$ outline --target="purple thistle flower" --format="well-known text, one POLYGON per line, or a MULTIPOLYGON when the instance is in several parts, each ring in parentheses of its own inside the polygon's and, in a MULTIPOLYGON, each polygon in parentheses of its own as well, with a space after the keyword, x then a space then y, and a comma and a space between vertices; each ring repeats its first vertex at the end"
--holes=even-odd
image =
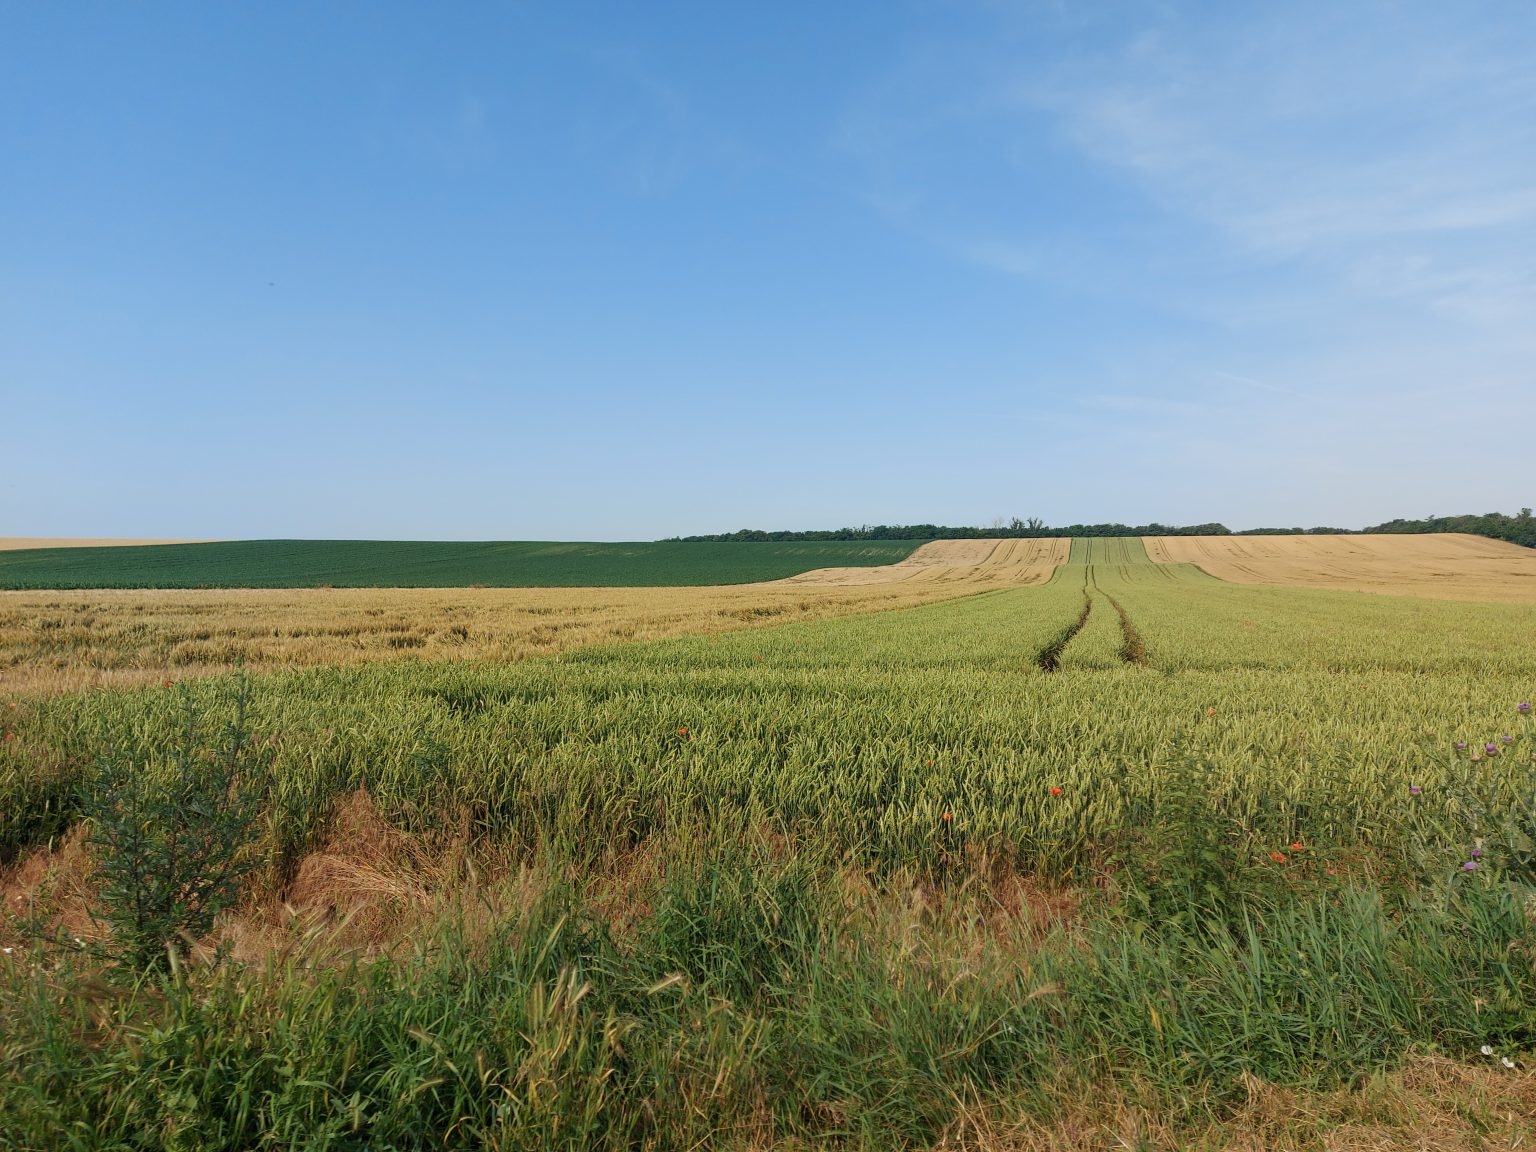
POLYGON ((1480 860, 1482 854, 1480 847, 1474 847, 1471 853, 1473 860, 1480 860))
POLYGON ((1467 746, 1465 742, 1457 742, 1455 745, 1456 750, 1465 750, 1467 746))
POLYGON ((1532 710, 1532 704, 1529 702, 1523 702, 1516 705, 1517 711, 1523 714, 1529 714, 1532 710))
POLYGON ((1466 860, 1461 867, 1463 871, 1473 871, 1478 869, 1480 864, 1475 860, 1466 860))
POLYGON ((1490 754, 1495 754, 1498 750, 1497 744, 1493 742, 1488 742, 1485 746, 1485 750, 1490 754))
POLYGON ((1503 735, 1502 740, 1505 744, 1513 743, 1514 739, 1513 735, 1503 735))
POLYGON ((1409 790, 1411 795, 1420 795, 1422 790, 1420 786, 1411 784, 1409 790))

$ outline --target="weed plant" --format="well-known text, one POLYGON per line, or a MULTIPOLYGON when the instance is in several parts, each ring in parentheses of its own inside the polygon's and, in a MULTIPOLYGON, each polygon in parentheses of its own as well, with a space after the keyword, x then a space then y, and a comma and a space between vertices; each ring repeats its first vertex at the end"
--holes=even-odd
POLYGON ((182 952, 211 929, 216 915, 236 902, 245 877, 263 863, 254 850, 264 818, 266 782, 252 754, 247 717, 249 685, 242 676, 234 685, 232 718, 216 743, 204 740, 195 703, 183 692, 180 737, 171 749, 170 764, 161 772, 119 750, 104 751, 82 790, 79 807, 88 832, 88 846, 99 882, 100 917, 109 929, 108 942, 97 951, 135 970, 165 963, 169 953, 182 952))

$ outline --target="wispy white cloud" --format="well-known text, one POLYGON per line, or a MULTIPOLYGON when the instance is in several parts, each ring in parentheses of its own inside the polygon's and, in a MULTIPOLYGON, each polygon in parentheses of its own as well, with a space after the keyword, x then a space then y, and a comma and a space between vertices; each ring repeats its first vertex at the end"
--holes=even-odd
POLYGON ((1251 388, 1310 400, 1317 398, 1312 394, 1301 390, 1239 374, 1223 371, 1216 371, 1211 374, 1217 379, 1251 388))
POLYGON ((1449 9, 1363 3, 1339 11, 1307 6, 1250 22, 1213 20, 1210 29, 1183 17, 1168 20, 1111 51, 1065 60, 1045 76, 1020 79, 1011 90, 1022 112, 1048 111, 1081 154, 1125 173, 1164 210, 1204 225, 1252 260, 1302 261, 1336 274, 1343 290, 1401 299, 1413 297, 1470 321, 1506 319, 1494 297, 1530 289, 1536 215, 1536 21, 1458 21, 1449 9), (1413 275, 1384 280, 1379 272, 1392 263, 1415 270, 1413 275))
POLYGON ((604 97, 590 103, 591 112, 577 124, 577 144, 581 151, 627 192, 641 196, 665 195, 702 169, 742 170, 759 160, 735 133, 704 112, 686 88, 635 46, 609 45, 588 49, 581 58, 586 72, 604 97))
POLYGON ((994 36, 938 51, 927 45, 851 105, 838 128, 838 143, 860 158, 879 189, 870 199, 906 206, 899 223, 976 265, 1037 277, 1052 271, 1034 242, 1044 233, 1080 226, 1071 203, 1031 212, 1029 192, 1060 177, 1069 161, 1037 146, 1042 137, 1060 142, 1081 161, 1115 173, 1169 222, 1202 229, 1233 258, 1251 263, 1298 262, 1334 276, 1343 292, 1422 301, 1470 323, 1508 319, 1498 300, 1530 294, 1536 238, 1536 11, 1514 5, 1481 11, 1380 3, 1340 6, 1306 3, 1266 14, 1180 4, 1102 11, 1090 35, 1077 12, 1072 36, 1058 37, 1064 15, 996 5, 994 36), (980 213, 949 185, 945 153, 961 138, 988 151, 1021 193, 1018 212, 980 213), (1416 270, 1399 280, 1381 277, 1393 262, 1416 270))
POLYGON ((1037 253, 1021 246, 995 241, 979 240, 961 243, 958 247, 964 258, 980 266, 1015 275, 1037 275, 1042 269, 1042 262, 1037 253))

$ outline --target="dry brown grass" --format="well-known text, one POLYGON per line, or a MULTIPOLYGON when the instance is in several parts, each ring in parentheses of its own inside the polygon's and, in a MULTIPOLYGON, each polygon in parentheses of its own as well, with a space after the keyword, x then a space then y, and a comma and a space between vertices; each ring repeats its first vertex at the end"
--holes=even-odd
POLYGON ((0 591, 0 696, 149 685, 167 678, 224 672, 240 664, 250 669, 406 661, 508 662, 606 642, 649 640, 682 634, 732 630, 912 606, 972 594, 989 584, 924 580, 866 587, 796 587, 764 584, 700 588, 164 590, 0 591))
POLYGON ((13 947, 21 941, 9 938, 14 925, 40 914, 51 932, 59 937, 98 941, 105 937, 105 930, 96 917, 95 882, 86 845, 85 825, 78 825, 55 843, 38 848, 13 865, 0 871, 0 933, 7 937, 2 944, 13 947))
MULTIPOLYGON (((698 845, 688 829, 659 834, 638 845, 601 853, 567 874, 545 864, 540 871, 447 818, 433 834, 407 833, 381 817, 368 793, 360 788, 337 802, 319 846, 302 857, 285 883, 271 875, 249 885, 237 910, 225 915, 199 947, 210 955, 217 945, 242 961, 258 962, 292 948, 296 931, 323 930, 324 942, 312 955, 337 963, 393 952, 451 919, 459 927, 488 929, 514 911, 527 911, 557 875, 580 892, 584 901, 621 939, 653 913, 653 898, 698 845)), ((911 872, 876 878, 849 865, 838 876, 847 907, 870 932, 907 947, 917 936, 936 933, 944 937, 953 972, 1007 974, 992 961, 1000 953, 1031 949, 1052 933, 1078 925, 1082 892, 1048 885, 997 862, 978 858, 972 879, 954 888, 941 887, 911 872)), ((16 944, 6 933, 6 917, 40 917, 52 938, 103 941, 108 929, 97 917, 99 876, 89 854, 86 824, 77 824, 55 842, 37 847, 0 872, 0 944, 16 944)), ((792 850, 779 834, 765 828, 756 830, 757 843, 779 859, 792 850)))
POLYGON ((0 537, 0 551, 47 548, 65 548, 131 546, 212 542, 205 540, 159 539, 90 538, 0 537))
POLYGON ((914 581, 972 584, 983 588, 1044 583, 1058 566, 1066 562, 1070 549, 1070 539, 1007 539, 1003 540, 937 540, 922 545, 904 560, 892 565, 857 568, 831 568, 815 570, 776 582, 781 585, 812 586, 855 586, 914 581))
POLYGON ((1536 551, 1505 542, 1464 534, 1443 533, 1415 535, 1187 537, 1146 537, 1148 558, 1158 563, 1194 563, 1214 577, 1231 582, 1348 590, 1460 600, 1536 603, 1536 551))
MULTIPOLYGON (((468 829, 449 822, 432 836, 409 835, 380 818, 368 793, 358 790, 335 804, 322 845, 302 859, 280 891, 271 876, 249 885, 238 908, 221 916, 210 936, 198 942, 193 952, 211 959, 217 950, 255 964, 303 945, 310 961, 339 964, 389 953, 432 931, 448 917, 470 935, 488 932, 511 911, 530 907, 548 882, 491 844, 472 844, 468 829)), ((49 940, 104 943, 110 931, 100 918, 99 875, 90 855, 86 825, 81 823, 54 842, 36 848, 0 871, 0 945, 24 944, 24 924, 40 922, 49 940)))
POLYGON ((1178 1126, 1113 1092, 1060 1091, 1058 1116, 1046 1124, 1031 1116, 1008 1117, 979 1107, 954 1125, 937 1147, 948 1152, 1108 1152, 1112 1150, 1243 1152, 1448 1152, 1536 1147, 1536 1075, 1526 1071, 1510 1072, 1492 1064, 1471 1065, 1420 1055, 1395 1072, 1374 1075, 1357 1087, 1328 1093, 1282 1090, 1252 1078, 1247 1084, 1248 1099, 1231 1117, 1196 1128, 1178 1126))
MULTIPOLYGON (((971 1101, 934 1147, 948 1152, 1106 1152, 1127 1149, 1223 1152, 1429 1152, 1536 1147, 1536 1074, 1420 1055, 1399 1070, 1369 1075, 1348 1089, 1326 1092, 1284 1089, 1250 1077, 1241 1104, 1203 1102, 1215 1120, 1178 1122, 1133 1085, 1099 1086, 1072 1082, 1035 1086, 1032 1100, 971 1101), (1042 1120, 1040 1103, 1048 1096, 1050 1116, 1042 1120)), ((247 964, 292 955, 316 967, 343 966, 430 943, 435 928, 450 917, 470 943, 490 935, 509 913, 535 904, 551 877, 468 847, 466 837, 451 828, 429 840, 404 834, 379 818, 366 794, 358 792, 338 805, 325 846, 305 858, 287 891, 252 893, 237 914, 226 916, 196 952, 211 959, 216 945, 247 964)), ((1072 924, 1079 910, 1073 893, 1041 889, 1025 877, 981 871, 976 886, 949 893, 918 883, 885 883, 877 892, 857 870, 843 876, 850 901, 864 911, 866 929, 888 939, 892 957, 927 978, 956 983, 1002 973, 1010 959, 1026 964, 1042 933, 1072 924)), ((80 828, 52 847, 40 849, 0 875, 0 891, 12 915, 42 910, 55 934, 99 940, 102 928, 90 918, 94 883, 80 828)), ((621 934, 652 913, 648 900, 665 878, 669 852, 646 849, 614 856, 580 879, 594 909, 621 934)), ((740 1148, 786 1147, 746 1134, 740 1148)), ((1036 994, 1060 996, 1060 987, 1046 984, 1036 994)))

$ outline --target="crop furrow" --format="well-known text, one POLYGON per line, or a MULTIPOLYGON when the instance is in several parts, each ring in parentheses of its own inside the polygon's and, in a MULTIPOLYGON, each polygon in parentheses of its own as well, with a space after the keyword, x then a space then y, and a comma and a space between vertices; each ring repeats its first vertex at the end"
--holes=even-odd
POLYGON ((1081 631, 1088 621, 1092 606, 1092 598, 1085 592, 1082 610, 1076 620, 1047 644, 1036 656, 1035 663, 1044 672, 1054 672, 1058 669, 1062 653, 1075 636, 1081 631))
POLYGON ((1122 660, 1127 663, 1140 666, 1144 665, 1149 661, 1143 640, 1123 606, 1112 596, 1105 592, 1105 597, 1115 609, 1119 617, 1123 638, 1123 644, 1119 653, 1122 660))

